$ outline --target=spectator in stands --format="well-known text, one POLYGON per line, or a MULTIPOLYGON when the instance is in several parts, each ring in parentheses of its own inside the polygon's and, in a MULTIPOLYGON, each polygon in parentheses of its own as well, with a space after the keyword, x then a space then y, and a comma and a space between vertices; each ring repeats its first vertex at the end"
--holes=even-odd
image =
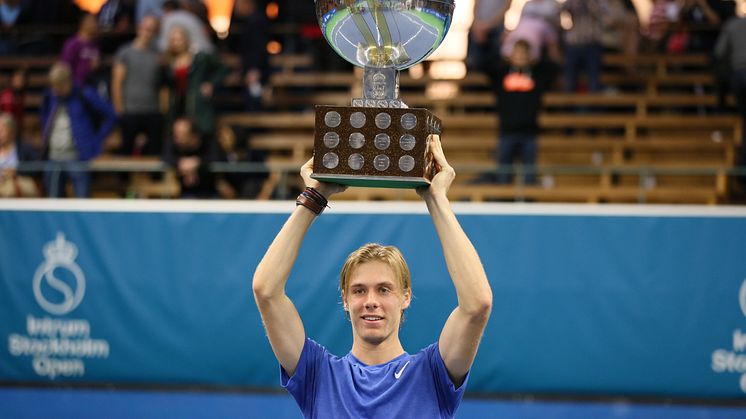
POLYGON ((216 197, 215 179, 209 168, 209 164, 212 160, 210 154, 209 146, 195 129, 193 122, 189 118, 181 117, 174 121, 172 129, 173 134, 171 140, 167 142, 166 151, 164 161, 175 168, 180 186, 182 198, 212 198, 216 197))
POLYGON ((27 76, 25 68, 19 68, 13 74, 10 81, 10 85, 0 93, 0 111, 6 113, 12 117, 14 121, 13 130, 16 136, 16 147, 21 158, 21 160, 26 161, 39 160, 38 152, 32 145, 28 143, 24 137, 23 132, 25 117, 25 103, 24 94, 26 87, 27 76))
MULTIPOLYGON (((498 150, 498 163, 501 168, 509 167, 518 158, 528 169, 528 174, 525 178, 525 184, 535 184, 535 176, 533 172, 537 157, 538 118, 541 107, 543 94, 551 88, 557 72, 557 64, 545 59, 539 60, 537 54, 531 51, 532 44, 524 40, 518 40, 514 45, 508 59, 500 61, 492 71, 496 76, 495 91, 497 99, 497 109, 499 121, 500 139, 498 150)), ((500 173, 496 179, 499 184, 511 183, 513 177, 506 173, 500 173)), ((479 180, 492 180, 487 177, 479 180)))
POLYGON ((474 19, 470 29, 467 56, 466 61, 467 67, 471 70, 484 71, 488 71, 491 62, 500 56, 500 46, 502 34, 504 30, 504 25, 505 15, 512 5, 512 0, 474 0, 474 9, 473 13, 474 19))
POLYGON ((679 17, 680 6, 677 0, 654 0, 648 24, 644 27, 642 32, 644 42, 643 47, 646 51, 653 52, 660 52, 664 50, 664 43, 668 36, 671 27, 675 25, 679 17))
POLYGON ((215 49, 208 35, 208 30, 203 22, 190 11, 182 9, 178 1, 170 0, 166 0, 163 4, 163 13, 161 21, 161 32, 157 44, 160 51, 165 52, 169 49, 170 43, 170 35, 174 27, 180 27, 188 33, 188 37, 191 41, 189 46, 193 53, 201 52, 212 53, 215 49))
POLYGON ((121 154, 128 155, 162 155, 162 137, 163 125, 162 116, 159 111, 159 100, 158 93, 162 77, 162 69, 159 55, 153 43, 157 35, 159 22, 155 16, 146 16, 140 23, 134 40, 121 48, 116 54, 112 68, 111 84, 112 104, 119 117, 122 137, 121 154), (134 144, 138 134, 145 134, 146 144, 134 144))
MULTIPOLYGON (((237 138, 237 134, 242 135, 244 130, 238 129, 236 133, 232 127, 224 126, 218 130, 217 138, 219 147, 217 152, 216 161, 224 163, 234 164, 245 163, 259 163, 265 161, 266 157, 263 152, 252 150, 248 142, 245 147, 240 146, 237 138)), ((260 192, 267 177, 267 173, 246 173, 238 172, 226 173, 218 176, 217 186, 221 197, 230 199, 237 198, 251 199, 256 197, 260 192)))
POLYGON ((208 140, 214 137, 215 131, 215 118, 212 103, 212 96, 224 77, 226 69, 217 57, 211 53, 201 52, 194 53, 190 46, 189 32, 184 27, 174 26, 168 36, 169 42, 167 53, 167 60, 169 67, 166 73, 167 84, 170 88, 169 121, 174 121, 177 117, 185 116, 194 122, 196 130, 208 140))
POLYGON ((92 76, 99 66, 101 59, 101 55, 100 50, 97 44, 98 26, 96 16, 91 14, 84 14, 81 20, 77 34, 67 40, 64 44, 60 60, 68 64, 72 72, 74 82, 79 85, 93 83, 92 76))
POLYGON ((262 91, 269 79, 270 70, 267 49, 267 44, 269 40, 269 26, 264 14, 261 10, 257 8, 255 0, 236 0, 234 18, 232 23, 240 32, 240 42, 241 64, 243 77, 245 106, 246 110, 252 112, 260 111, 262 107, 262 91))
MULTIPOLYGON (((228 126, 223 126, 218 131, 217 137, 218 143, 218 150, 216 160, 218 162, 232 164, 238 164, 246 161, 246 154, 244 150, 239 150, 236 143, 236 136, 234 131, 228 126)), ((234 199, 242 195, 244 184, 247 178, 247 173, 236 172, 234 173, 222 173, 217 176, 216 187, 221 198, 228 199, 234 199)))
POLYGON ((630 0, 608 0, 609 16, 604 33, 604 46, 614 50, 622 51, 626 59, 625 70, 632 75, 636 70, 636 58, 639 52, 640 36, 640 31, 639 20, 634 6, 630 0))
POLYGON ((18 68, 12 74, 9 85, 0 93, 0 111, 8 113, 13 116, 16 126, 20 130, 24 125, 25 103, 25 91, 27 83, 27 76, 25 68, 18 68))
POLYGON ((49 72, 50 90, 45 94, 41 108, 42 136, 45 156, 53 163, 45 175, 45 181, 49 197, 63 197, 67 177, 72 181, 75 197, 90 197, 90 174, 76 162, 86 162, 99 155, 104 142, 116 123, 116 116, 110 104, 99 96, 93 88, 76 84, 69 66, 61 62, 54 65, 49 72))
POLYGON ((7 113, 0 113, 0 179, 14 175, 20 159, 16 144, 16 127, 13 116, 7 113))
MULTIPOLYGON (((731 19, 725 24, 717 41, 715 49, 715 56, 728 65, 731 74, 730 79, 731 89, 736 99, 738 110, 742 120, 741 141, 738 165, 746 169, 746 130, 742 127, 746 127, 746 1, 741 0, 738 17, 731 19)), ((738 178, 746 191, 746 175, 738 178)))
POLYGON ((563 10, 569 13, 572 19, 572 27, 565 32, 565 90, 571 92, 576 92, 578 88, 578 82, 581 71, 585 73, 587 84, 587 92, 597 92, 601 90, 601 84, 600 80, 602 59, 602 39, 604 28, 604 19, 608 14, 608 5, 607 0, 588 1, 584 0, 566 0, 563 6, 563 10))
POLYGON ((33 179, 25 176, 21 176, 17 173, 17 169, 20 162, 26 160, 24 154, 17 141, 16 126, 12 115, 5 113, 0 113, 0 197, 24 197, 39 196, 38 189, 33 179))
POLYGON ((671 34, 667 43, 667 52, 675 53, 712 51, 717 34, 717 32, 702 30, 708 26, 714 29, 720 25, 721 21, 719 16, 709 4, 707 0, 681 0, 678 21, 680 26, 671 34))
MULTIPOLYGON (((713 89, 717 99, 717 103, 716 112, 721 113, 727 112, 728 104, 728 95, 730 92, 730 64, 716 55, 713 55, 713 64, 711 69, 713 77, 713 89)), ((737 16, 736 9, 739 0, 735 1, 725 0, 711 0, 710 5, 717 14, 722 22, 726 23, 737 16)), ((712 51, 714 51, 717 42, 716 38, 712 51)), ((716 35, 720 34, 719 29, 716 35)))

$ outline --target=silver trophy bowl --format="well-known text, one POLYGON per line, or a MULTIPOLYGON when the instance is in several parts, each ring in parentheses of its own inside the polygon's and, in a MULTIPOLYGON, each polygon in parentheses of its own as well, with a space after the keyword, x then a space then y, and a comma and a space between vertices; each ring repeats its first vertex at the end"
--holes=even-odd
POLYGON ((315 0, 316 12, 320 27, 326 40, 339 55, 354 65, 362 67, 389 68, 403 70, 424 60, 441 44, 447 33, 451 23, 454 9, 454 0, 315 0))

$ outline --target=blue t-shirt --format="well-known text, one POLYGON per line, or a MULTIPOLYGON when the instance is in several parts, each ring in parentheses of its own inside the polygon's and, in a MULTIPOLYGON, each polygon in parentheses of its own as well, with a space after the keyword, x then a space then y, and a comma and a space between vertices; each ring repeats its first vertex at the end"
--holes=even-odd
POLYGON ((292 394, 305 418, 452 418, 463 396, 468 376, 457 390, 449 377, 436 342, 413 355, 405 353, 384 364, 371 366, 365 364, 350 353, 343 357, 334 356, 319 344, 307 337, 294 374, 290 378, 281 367, 281 384, 292 394))

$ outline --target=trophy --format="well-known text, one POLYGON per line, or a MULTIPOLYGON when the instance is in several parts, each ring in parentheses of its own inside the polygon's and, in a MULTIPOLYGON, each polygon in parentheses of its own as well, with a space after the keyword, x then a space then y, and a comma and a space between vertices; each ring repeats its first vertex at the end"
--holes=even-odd
POLYGON ((336 53, 354 65, 364 68, 362 98, 353 98, 351 107, 316 105, 315 121, 313 177, 318 180, 354 186, 400 188, 415 188, 431 183, 425 174, 432 158, 426 155, 427 138, 431 134, 441 134, 441 120, 426 109, 408 107, 399 97, 399 71, 410 67, 424 60, 441 44, 451 23, 455 0, 315 0, 317 17, 324 37, 336 53))

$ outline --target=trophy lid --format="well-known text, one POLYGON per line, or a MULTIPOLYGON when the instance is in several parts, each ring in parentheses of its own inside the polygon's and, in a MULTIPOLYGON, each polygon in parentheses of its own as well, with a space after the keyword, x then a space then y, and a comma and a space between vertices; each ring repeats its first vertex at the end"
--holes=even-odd
POLYGON ((392 68, 403 70, 424 60, 440 45, 448 31, 453 16, 454 0, 315 0, 317 17, 324 37, 337 53, 352 64, 362 67, 392 68))

